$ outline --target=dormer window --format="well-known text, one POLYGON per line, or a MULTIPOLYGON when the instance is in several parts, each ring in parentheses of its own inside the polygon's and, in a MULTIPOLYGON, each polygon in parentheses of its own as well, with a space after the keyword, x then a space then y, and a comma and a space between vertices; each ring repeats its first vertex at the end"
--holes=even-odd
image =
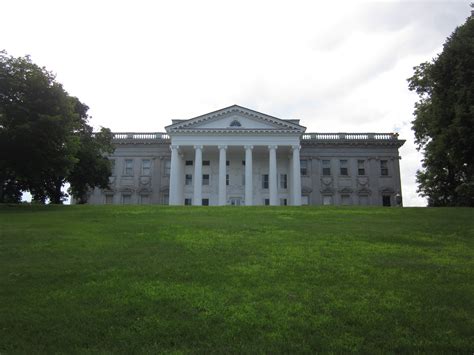
POLYGON ((241 127, 241 123, 237 120, 233 120, 230 124, 230 127, 241 127))

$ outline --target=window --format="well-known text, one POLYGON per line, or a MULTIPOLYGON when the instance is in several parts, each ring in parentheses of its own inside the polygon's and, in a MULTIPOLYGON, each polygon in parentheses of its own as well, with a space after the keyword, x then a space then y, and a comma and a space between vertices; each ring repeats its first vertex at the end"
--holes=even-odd
POLYGON ((123 194, 122 197, 122 204, 131 204, 131 194, 123 194))
POLYGON ((226 174, 226 186, 229 186, 229 174, 226 174))
POLYGON ((151 160, 149 159, 143 159, 142 162, 142 175, 147 176, 149 176, 151 172, 151 160))
POLYGON ((391 205, 391 199, 390 195, 383 195, 382 198, 382 205, 388 207, 392 206, 391 205))
POLYGON ((170 160, 165 160, 164 165, 164 176, 170 176, 171 162, 170 160))
POLYGON ((384 176, 388 176, 388 161, 386 160, 382 160, 380 161, 381 175, 384 176))
POLYGON ((245 166, 245 160, 242 160, 242 165, 245 166))
POLYGON ((263 174, 262 177, 262 188, 264 189, 268 189, 269 187, 269 175, 267 174, 263 174))
POLYGON ((192 199, 190 198, 185 198, 185 205, 192 205, 192 199))
POLYGON ((301 176, 307 176, 308 174, 308 160, 300 160, 300 172, 301 176))
POLYGON ((323 176, 330 176, 331 174, 330 160, 322 160, 322 170, 323 176))
POLYGON ((209 185, 209 174, 203 174, 202 177, 202 185, 209 185))
POLYGON ((340 175, 343 176, 348 176, 348 161, 346 160, 340 160, 340 175))
POLYGON ((127 159, 125 160, 124 171, 124 175, 131 176, 133 176, 133 160, 131 159, 127 159))
POLYGON ((241 123, 237 120, 233 120, 230 124, 230 127, 241 127, 241 123))
POLYGON ((265 198, 264 201, 264 205, 268 206, 269 204, 270 206, 270 200, 267 198, 265 198))
POLYGON ((226 160, 226 166, 230 166, 230 161, 228 160, 226 160))
POLYGON ((192 174, 186 174, 185 177, 185 185, 189 186, 192 185, 192 174))
POLYGON ((150 202, 150 198, 148 194, 143 194, 141 195, 140 196, 140 204, 149 204, 150 202))
POLYGON ((341 205, 350 205, 351 203, 350 199, 350 195, 346 194, 342 194, 344 195, 341 195, 341 205))
POLYGON ((365 175, 365 160, 358 160, 358 175, 365 175))
POLYGON ((207 198, 203 199, 202 200, 202 206, 209 206, 209 199, 207 198))
POLYGON ((202 164, 204 166, 210 166, 210 161, 208 160, 204 160, 202 164))
POLYGON ((330 195, 324 195, 323 198, 323 205, 332 205, 332 196, 330 195))
POLYGON ((280 205, 285 206, 287 206, 287 200, 286 198, 282 198, 281 200, 280 198, 280 205))
POLYGON ((113 204, 113 196, 114 198, 113 194, 106 194, 105 197, 105 204, 113 204))
POLYGON ((368 201, 368 195, 360 195, 359 198, 359 205, 361 205, 365 206, 369 204, 368 201))
POLYGON ((186 160, 185 163, 186 166, 192 166, 193 165, 193 161, 191 160, 186 160))
POLYGON ((110 159, 111 173, 112 176, 116 175, 115 174, 115 159, 110 159))
POLYGON ((162 204, 165 205, 169 205, 169 194, 163 194, 162 197, 162 204))
POLYGON ((287 189, 287 174, 280 174, 280 188, 283 189, 287 189))

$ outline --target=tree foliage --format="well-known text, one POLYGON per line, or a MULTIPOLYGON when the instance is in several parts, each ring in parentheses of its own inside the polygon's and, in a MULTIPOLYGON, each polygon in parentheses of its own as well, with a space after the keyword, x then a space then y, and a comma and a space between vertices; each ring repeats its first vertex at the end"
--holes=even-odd
POLYGON ((446 41, 442 52, 433 61, 423 63, 414 68, 414 74, 409 80, 409 89, 416 92, 419 96, 419 100, 415 105, 413 128, 415 135, 415 142, 424 153, 424 158, 422 164, 423 169, 417 172, 417 179, 419 186, 418 192, 423 196, 427 197, 429 206, 474 206, 474 17, 470 16, 463 25, 457 28, 446 41))
POLYGON ((92 133, 92 128, 86 123, 89 117, 87 114, 88 108, 75 97, 70 96, 56 80, 54 74, 34 64, 28 56, 16 58, 8 55, 5 51, 0 51, 0 202, 18 202, 21 197, 21 191, 30 190, 34 200, 43 203, 48 199, 53 203, 61 203, 65 196, 61 189, 65 183, 74 181, 73 191, 81 184, 90 187, 96 186, 96 182, 106 180, 110 174, 110 168, 103 154, 111 151, 111 132, 105 129, 97 136, 92 133), (74 173, 83 162, 84 151, 89 151, 89 170, 95 173, 81 179, 74 173), (103 174, 102 179, 92 178, 99 173, 103 174))

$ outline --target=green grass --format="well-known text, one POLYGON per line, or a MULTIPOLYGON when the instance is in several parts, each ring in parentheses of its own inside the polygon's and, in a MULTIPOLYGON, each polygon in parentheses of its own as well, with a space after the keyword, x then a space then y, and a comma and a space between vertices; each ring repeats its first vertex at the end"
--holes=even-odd
POLYGON ((0 206, 0 353, 110 352, 135 353, 173 352, 226 353, 270 353, 349 352, 473 352, 474 344, 474 209, 261 207, 239 208, 130 206, 0 206))

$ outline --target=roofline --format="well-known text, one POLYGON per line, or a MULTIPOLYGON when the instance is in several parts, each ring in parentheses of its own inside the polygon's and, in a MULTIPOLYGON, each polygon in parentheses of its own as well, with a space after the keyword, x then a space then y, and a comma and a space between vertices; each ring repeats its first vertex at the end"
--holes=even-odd
POLYGON ((288 120, 283 119, 273 116, 251 109, 235 104, 230 106, 209 112, 210 113, 203 114, 189 119, 181 120, 183 122, 179 122, 164 127, 166 131, 173 126, 181 124, 184 122, 195 120, 202 118, 206 116, 215 114, 220 111, 223 111, 228 110, 232 108, 238 108, 250 111, 259 115, 265 116, 274 120, 276 120, 299 129, 304 128, 304 132, 305 131, 307 127, 291 122, 288 120))

